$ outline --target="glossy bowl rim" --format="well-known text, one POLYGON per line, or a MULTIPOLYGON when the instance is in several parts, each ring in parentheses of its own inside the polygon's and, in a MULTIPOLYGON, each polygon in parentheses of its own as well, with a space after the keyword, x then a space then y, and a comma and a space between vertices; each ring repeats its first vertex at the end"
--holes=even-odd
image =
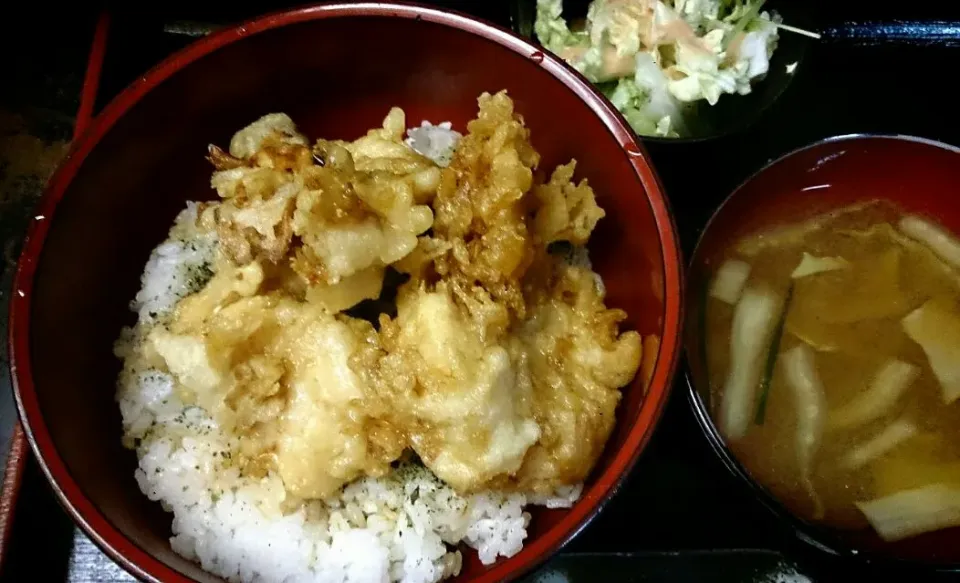
POLYGON ((528 541, 518 555, 501 561, 472 581, 482 583, 511 580, 539 565, 579 533, 617 492, 655 430, 671 390, 680 357, 683 308, 683 264, 675 222, 666 197, 646 153, 625 121, 587 81, 565 64, 503 28, 460 13, 408 3, 365 2, 321 4, 274 12, 213 33, 166 58, 116 96, 72 145, 69 153, 51 178, 39 204, 36 219, 30 222, 14 278, 10 304, 9 348, 11 376, 18 412, 31 448, 61 505, 98 547, 135 576, 146 581, 188 583, 193 580, 154 557, 120 532, 83 493, 58 453, 41 413, 33 379, 30 356, 30 314, 34 277, 54 211, 87 156, 119 119, 152 89, 183 68, 215 50, 254 34, 303 22, 340 17, 372 17, 423 20, 486 39, 520 55, 534 59, 587 106, 621 146, 645 192, 662 249, 664 303, 661 342, 654 372, 636 419, 623 444, 607 468, 595 478, 574 507, 546 534, 528 541))
MULTIPOLYGON (((893 557, 882 552, 862 550, 846 543, 829 529, 803 520, 792 512, 751 475, 728 446, 698 390, 692 372, 686 343, 687 333, 684 328, 682 375, 687 388, 687 400, 703 436, 729 473, 739 482, 770 512, 782 528, 790 527, 793 536, 821 552, 836 557, 898 568, 919 568, 941 573, 960 573, 960 560, 942 563, 893 557)), ((729 203, 746 187, 772 168, 793 157, 816 148, 839 143, 881 140, 908 142, 960 154, 960 146, 929 138, 907 134, 858 132, 826 137, 795 148, 769 161, 738 184, 711 215, 699 236, 685 268, 685 281, 691 281, 704 239, 729 203)))

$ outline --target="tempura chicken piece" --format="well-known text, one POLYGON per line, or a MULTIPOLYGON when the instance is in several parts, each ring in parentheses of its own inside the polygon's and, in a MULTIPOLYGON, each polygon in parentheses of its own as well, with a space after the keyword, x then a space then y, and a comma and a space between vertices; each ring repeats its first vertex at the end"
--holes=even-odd
POLYGON ((429 206, 416 204, 414 197, 415 176, 397 177, 385 171, 365 172, 356 169, 353 158, 344 143, 321 141, 314 146, 314 152, 322 156, 325 162, 323 167, 315 166, 309 172, 305 190, 298 196, 293 217, 293 229, 302 242, 293 262, 294 269, 311 283, 322 282, 332 284, 371 266, 386 266, 403 258, 417 246, 417 235, 429 229, 433 221, 433 214, 429 206))
MULTIPOLYGON (((284 258, 292 242, 293 232, 291 220, 295 201, 300 189, 294 175, 268 167, 240 165, 230 167, 238 161, 225 158, 226 154, 212 145, 209 159, 227 169, 215 172, 211 180, 211 185, 224 200, 216 208, 216 228, 221 249, 237 264, 245 264, 256 259, 277 264, 284 258)), ((303 146, 288 146, 308 153, 303 146)))
POLYGON ((368 322, 332 315, 319 305, 297 301, 284 294, 264 292, 264 268, 255 262, 242 267, 223 265, 203 290, 182 301, 169 325, 155 327, 148 336, 147 350, 153 352, 152 359, 178 379, 184 402, 197 404, 211 413, 225 433, 238 436, 240 470, 255 477, 276 470, 290 495, 305 499, 325 497, 360 475, 383 475, 403 451, 405 439, 369 414, 378 410, 374 395, 348 364, 353 355, 374 331, 368 322))
POLYGON ((440 168, 432 161, 416 152, 405 143, 406 119, 403 110, 395 107, 391 109, 384 120, 381 128, 371 130, 364 136, 350 143, 344 144, 352 156, 357 171, 412 179, 409 183, 413 189, 414 198, 417 204, 429 203, 435 195, 440 177, 440 168))
POLYGON ((436 215, 432 237, 422 237, 417 252, 396 266, 412 275, 411 280, 399 289, 397 319, 382 322, 381 335, 386 352, 385 366, 394 371, 388 380, 398 414, 394 421, 409 434, 412 448, 435 474, 462 493, 501 486, 519 469, 528 449, 539 437, 530 402, 531 384, 522 347, 506 332, 525 313, 521 281, 536 253, 534 237, 527 224, 526 197, 533 184, 533 171, 539 159, 529 143, 529 134, 505 93, 480 96, 480 116, 469 124, 451 164, 443 170, 434 204, 436 215))
POLYGON ((443 170, 434 206, 436 214, 433 237, 450 248, 434 260, 434 271, 442 280, 459 279, 464 286, 479 285, 521 317, 525 311, 519 282, 533 261, 536 243, 528 224, 527 195, 533 185, 533 171, 539 162, 539 156, 529 141, 529 132, 504 91, 494 95, 484 94, 479 99, 478 118, 470 122, 449 167, 443 170))
MULTIPOLYGON (((391 372, 392 393, 390 401, 394 405, 393 424, 402 426, 409 435, 411 447, 437 476, 460 492, 470 492, 499 486, 520 468, 529 447, 535 443, 541 433, 531 410, 531 382, 524 352, 516 342, 485 342, 483 329, 486 324, 482 318, 475 318, 457 301, 448 283, 439 283, 432 292, 419 287, 406 289, 399 301, 397 319, 382 326, 382 337, 387 351, 386 366, 391 372)), ((485 301, 490 312, 504 311, 488 297, 485 301)))
POLYGON ((530 450, 512 485, 520 491, 552 495, 557 486, 579 483, 586 478, 602 451, 615 423, 615 410, 621 395, 619 388, 629 383, 638 371, 642 350, 641 336, 635 331, 619 332, 618 325, 627 315, 620 310, 607 309, 603 302, 603 294, 593 273, 588 269, 557 262, 552 283, 531 299, 530 318, 522 324, 520 335, 527 351, 533 386, 535 417, 541 429, 540 441, 530 450))
POLYGON ((558 486, 576 484, 588 474, 611 432, 619 391, 636 373, 640 359, 640 336, 633 332, 618 336, 617 325, 624 313, 606 309, 590 269, 566 267, 547 253, 547 245, 560 239, 583 245, 603 214, 588 183, 572 184, 574 162, 559 168, 547 184, 535 185, 533 173, 540 159, 529 142, 529 134, 505 93, 481 96, 479 118, 470 123, 450 166, 443 170, 434 204, 436 215, 432 235, 421 237, 417 250, 395 266, 413 276, 399 291, 397 319, 382 319, 381 338, 387 355, 381 360, 379 378, 370 383, 383 389, 398 412, 390 423, 403 429, 426 466, 461 493, 494 488, 553 493, 558 486))
POLYGON ((403 112, 397 108, 389 113, 382 129, 372 131, 353 143, 319 140, 311 149, 288 117, 282 114, 269 114, 234 135, 229 154, 211 145, 209 158, 218 170, 210 181, 223 201, 217 206, 217 230, 222 250, 239 266, 254 260, 277 266, 285 263, 290 267, 279 271, 301 279, 297 285, 287 286, 329 301, 328 309, 335 311, 349 307, 361 300, 379 296, 384 267, 404 257, 417 246, 417 236, 430 228, 434 218, 428 204, 439 183, 439 167, 402 143, 403 112))
POLYGON ((252 158, 262 150, 268 138, 278 145, 294 145, 307 146, 309 141, 298 131, 294 122, 288 115, 281 113, 274 113, 266 115, 234 134, 229 145, 229 154, 232 158, 243 160, 252 158))
POLYGON ((606 215, 596 202, 594 193, 585 179, 575 185, 572 180, 576 165, 573 160, 570 163, 557 167, 553 173, 549 182, 535 186, 533 191, 539 205, 534 220, 534 229, 540 241, 547 244, 557 241, 567 241, 575 245, 585 245, 598 222, 606 215))

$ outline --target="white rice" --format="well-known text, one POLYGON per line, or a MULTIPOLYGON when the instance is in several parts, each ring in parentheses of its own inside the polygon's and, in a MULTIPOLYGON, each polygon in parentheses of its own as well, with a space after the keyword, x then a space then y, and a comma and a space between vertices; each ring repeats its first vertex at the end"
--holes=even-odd
POLYGON ((197 233, 191 226, 197 220, 197 203, 188 202, 187 207, 176 220, 176 225, 170 238, 155 249, 151 256, 145 269, 149 276, 145 274, 141 281, 142 287, 131 306, 141 319, 152 324, 156 319, 157 315, 170 312, 179 300, 195 291, 196 272, 209 264, 216 250, 216 240, 212 234, 197 233))
POLYGON ((445 167, 450 164, 457 143, 462 136, 461 134, 452 129, 452 122, 443 122, 436 125, 424 120, 419 127, 412 128, 407 131, 407 138, 404 143, 422 155, 432 160, 441 167, 445 167))
MULTIPOLYGON (((192 202, 178 218, 169 238, 152 253, 142 277, 142 287, 131 307, 138 315, 138 326, 123 333, 115 351, 125 361, 118 392, 126 445, 136 448, 140 464, 134 475, 142 492, 173 514, 171 544, 174 551, 210 572, 235 582, 414 583, 434 582, 459 573, 462 558, 455 546, 461 542, 476 550, 485 565, 521 550, 530 518, 523 508, 529 503, 554 508, 569 507, 580 497, 580 486, 567 488, 550 498, 488 492, 468 497, 460 496, 420 465, 404 465, 382 479, 365 478, 347 485, 337 497, 284 512, 285 491, 280 477, 272 474, 260 480, 242 476, 233 461, 236 441, 222 432, 206 410, 182 403, 174 389, 174 378, 131 357, 149 327, 168 318, 177 302, 199 288, 218 248, 215 236, 196 232, 197 206, 192 202)), ((427 126, 410 130, 411 140, 423 147, 422 136, 428 134, 428 154, 447 158, 459 137, 447 125, 427 126)))

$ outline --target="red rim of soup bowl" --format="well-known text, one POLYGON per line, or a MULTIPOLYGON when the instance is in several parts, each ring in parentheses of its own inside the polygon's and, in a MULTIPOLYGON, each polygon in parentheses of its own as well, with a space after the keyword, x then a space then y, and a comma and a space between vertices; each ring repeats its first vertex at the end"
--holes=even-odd
MULTIPOLYGON (((708 282, 708 273, 703 269, 709 259, 717 259, 729 243, 756 230, 779 223, 800 221, 812 216, 859 201, 873 199, 890 200, 910 211, 930 214, 931 209, 922 201, 912 205, 903 205, 898 198, 853 195, 804 210, 797 206, 782 205, 777 211, 749 213, 742 208, 746 201, 757 199, 752 187, 760 178, 781 173, 789 178, 799 176, 797 169, 783 170, 803 155, 815 164, 808 172, 841 157, 847 150, 836 151, 837 146, 861 144, 866 148, 892 142, 917 146, 951 154, 960 154, 960 148, 935 140, 908 135, 855 133, 830 137, 795 149, 768 163, 737 186, 712 215, 702 232, 688 265, 687 284, 684 374, 689 404, 709 445, 729 472, 749 489, 783 526, 788 527, 799 540, 821 553, 883 568, 906 569, 926 569, 942 572, 960 572, 960 551, 952 560, 937 562, 912 556, 908 558, 889 553, 889 549, 904 543, 910 545, 910 539, 888 545, 888 553, 870 532, 851 535, 801 519, 755 478, 727 445, 699 389, 693 361, 700 356, 699 325, 701 294, 708 282), (749 220, 743 224, 737 224, 738 219, 726 218, 739 210, 749 214, 749 220), (800 211, 799 215, 784 219, 785 207, 800 211), (748 194, 742 202, 739 195, 745 190, 748 194), (823 155, 811 156, 819 150, 827 150, 823 155), (765 219, 770 215, 776 216, 772 221, 765 219)), ((784 184, 792 181, 788 178, 773 183, 784 184)), ((932 537, 944 534, 935 532, 923 536, 932 537)), ((782 199, 791 195, 778 195, 772 198, 782 199)))
POLYGON ((639 412, 621 449, 616 453, 609 466, 584 488, 581 499, 546 534, 528 541, 517 555, 500 561, 472 581, 486 583, 516 578, 540 564, 575 536, 591 520, 617 490, 653 433, 670 391, 679 358, 683 308, 681 256, 674 221, 662 189, 642 147, 618 112, 579 74, 559 60, 500 27, 458 13, 410 4, 361 3, 318 5, 270 14, 213 34, 173 54, 121 92, 72 146, 69 154, 53 176, 37 210, 38 216, 29 226, 15 276, 11 299, 9 332, 11 373, 18 410, 29 442, 60 503, 87 534, 109 556, 138 577, 152 581, 187 583, 192 580, 149 554, 115 528, 82 491, 58 453, 49 430, 42 416, 31 370, 30 347, 31 295, 38 261, 56 208, 84 160, 113 126, 133 105, 166 79, 198 59, 247 36, 301 22, 338 17, 386 17, 421 20, 450 27, 476 35, 533 59, 574 93, 593 111, 623 148, 647 194, 662 249, 664 299, 663 326, 655 369, 639 412))

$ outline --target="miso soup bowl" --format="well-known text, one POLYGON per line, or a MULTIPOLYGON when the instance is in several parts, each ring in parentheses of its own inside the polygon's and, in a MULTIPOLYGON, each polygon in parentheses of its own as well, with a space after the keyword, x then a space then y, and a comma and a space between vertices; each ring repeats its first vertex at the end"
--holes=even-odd
POLYGON ((584 527, 614 493, 650 438, 668 395, 678 359, 682 302, 682 266, 674 224, 662 189, 644 151, 616 111, 572 69, 501 28, 434 8, 369 2, 320 5, 274 14, 210 35, 167 59, 120 94, 81 136, 51 182, 30 229, 18 268, 11 305, 11 358, 18 408, 34 453, 63 507, 106 553, 139 578, 153 582, 219 581, 170 550, 171 516, 141 493, 134 478, 135 455, 121 447, 121 421, 114 395, 119 363, 111 351, 122 326, 133 323, 128 307, 151 249, 160 243, 186 200, 212 199, 206 151, 208 143, 227 144, 233 132, 268 112, 286 111, 308 136, 352 139, 379 125, 392 105, 406 109, 408 125, 449 120, 460 130, 476 115, 478 95, 506 89, 528 125, 545 169, 575 157, 578 177, 588 177, 607 213, 593 238, 592 257, 607 286, 609 303, 628 312, 628 327, 663 338, 650 375, 625 387, 616 428, 574 508, 535 512, 523 551, 486 567, 468 550, 459 581, 493 582, 513 579, 547 558, 584 527))
POLYGON ((873 199, 889 200, 905 211, 929 216, 954 233, 960 234, 960 149, 950 145, 916 137, 891 135, 843 135, 818 142, 784 155, 750 177, 727 198, 706 225, 688 268, 687 314, 685 328, 686 368, 689 402, 709 444, 730 472, 749 488, 786 528, 827 555, 854 559, 858 562, 928 572, 960 569, 960 527, 924 535, 894 543, 885 543, 871 531, 843 532, 800 520, 755 479, 727 446, 708 408, 701 356, 702 298, 709 280, 727 248, 742 237, 770 227, 798 222, 831 210, 873 199))

